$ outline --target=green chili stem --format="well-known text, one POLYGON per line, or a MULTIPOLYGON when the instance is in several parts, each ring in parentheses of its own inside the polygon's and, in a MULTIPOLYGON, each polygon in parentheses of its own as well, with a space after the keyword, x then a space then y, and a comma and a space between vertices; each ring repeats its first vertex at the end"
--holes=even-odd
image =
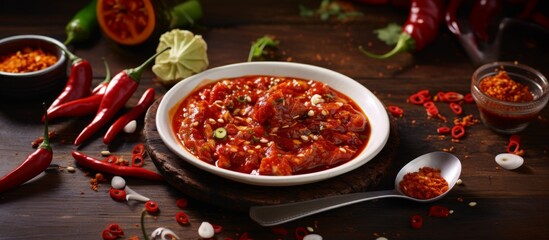
POLYGON ((145 219, 145 215, 147 214, 146 210, 142 210, 141 217, 141 228, 144 239, 145 240, 149 240, 148 236, 146 232, 144 220, 145 219))
POLYGON ((139 83, 141 76, 144 71, 146 66, 152 62, 157 56, 166 51, 172 48, 170 47, 168 47, 158 52, 144 62, 139 66, 135 68, 125 70, 127 75, 134 81, 139 83))

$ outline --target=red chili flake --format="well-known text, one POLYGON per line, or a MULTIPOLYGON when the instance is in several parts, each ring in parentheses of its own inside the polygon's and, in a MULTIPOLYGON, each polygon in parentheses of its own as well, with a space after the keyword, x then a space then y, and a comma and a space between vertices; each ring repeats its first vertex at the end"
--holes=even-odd
POLYGON ((462 94, 455 92, 446 92, 444 95, 444 97, 445 101, 450 102, 455 102, 463 100, 464 96, 462 94))
POLYGON ((117 201, 125 201, 126 199, 126 193, 125 191, 120 189, 116 189, 111 187, 109 191, 109 194, 111 198, 117 201))
POLYGON ((465 134, 465 128, 461 125, 456 125, 452 127, 451 131, 451 135, 453 139, 458 139, 462 138, 465 134))
POLYGON ((401 107, 391 105, 387 107, 389 112, 394 116, 397 117, 402 117, 403 115, 404 110, 400 108, 401 107))
POLYGON ((417 94, 414 94, 409 97, 409 102, 411 102, 413 104, 419 105, 423 104, 426 100, 425 96, 417 94))
POLYGON ((144 144, 140 143, 137 144, 133 147, 132 154, 135 154, 143 156, 145 155, 145 149, 144 144))
POLYGON ((278 235, 282 236, 286 236, 288 233, 287 229, 286 229, 282 227, 272 227, 271 230, 272 233, 278 235))
POLYGON ((180 224, 185 225, 189 224, 189 220, 188 215, 183 212, 179 211, 181 212, 177 212, 175 217, 177 222, 180 224))
POLYGON ((410 219, 410 226, 415 229, 418 229, 422 227, 423 225, 423 218, 419 215, 412 215, 410 219))
POLYGON ((176 203, 177 207, 182 209, 187 207, 188 203, 188 200, 185 198, 180 198, 176 200, 176 203))
POLYGON ((303 240, 303 239, 308 233, 307 229, 303 227, 297 227, 295 230, 295 236, 296 240, 303 240))
POLYGON ((109 155, 111 156, 107 156, 103 161, 109 163, 114 164, 118 161, 118 157, 117 157, 113 155, 109 155))
POLYGON ((449 209, 443 206, 435 205, 433 206, 431 206, 429 210, 429 216, 438 217, 448 217, 449 215, 449 209))
POLYGON ((445 126, 437 128, 437 133, 440 134, 446 134, 450 133, 451 129, 449 127, 445 126))
POLYGON ((142 167, 144 163, 143 156, 138 154, 133 154, 132 157, 132 166, 135 167, 142 167))
POLYGON ((145 203, 145 208, 147 212, 153 214, 153 213, 157 213, 159 211, 159 207, 157 203, 155 201, 151 200, 150 200, 145 203))
POLYGON ((471 93, 467 93, 464 97, 464 102, 467 103, 474 103, 475 101, 471 93))
POLYGON ((454 102, 450 102, 452 103, 449 103, 450 109, 457 115, 461 115, 463 112, 463 110, 460 104, 454 102))

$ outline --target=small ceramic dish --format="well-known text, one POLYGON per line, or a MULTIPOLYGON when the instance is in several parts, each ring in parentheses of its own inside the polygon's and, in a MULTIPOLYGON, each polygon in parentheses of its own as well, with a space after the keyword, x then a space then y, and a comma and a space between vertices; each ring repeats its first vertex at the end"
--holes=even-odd
POLYGON ((389 117, 384 106, 372 92, 354 80, 346 76, 328 69, 310 65, 285 62, 251 62, 230 65, 214 68, 184 79, 169 90, 162 99, 159 105, 156 117, 156 126, 161 138, 168 148, 180 157, 191 164, 206 171, 228 179, 248 184, 264 186, 287 186, 305 184, 328 179, 346 173, 364 165, 375 157, 383 148, 388 140, 390 129, 389 117), (174 108, 197 88, 221 79, 240 77, 251 75, 266 75, 284 77, 293 77, 303 79, 314 80, 325 83, 329 86, 352 99, 364 113, 368 117, 371 129, 370 138, 365 148, 357 154, 355 158, 339 166, 316 172, 287 176, 271 176, 248 174, 220 168, 199 159, 185 149, 177 138, 172 127, 172 121, 174 108))
POLYGON ((66 80, 67 62, 67 58, 61 49, 62 43, 50 37, 38 35, 19 35, 0 39, 0 56, 5 56, 21 50, 27 47, 35 49, 40 49, 45 52, 53 54, 57 57, 57 62, 46 68, 36 71, 20 73, 13 73, 0 71, 0 96, 6 98, 28 99, 31 98, 35 99, 41 97, 51 94, 62 87, 66 80))

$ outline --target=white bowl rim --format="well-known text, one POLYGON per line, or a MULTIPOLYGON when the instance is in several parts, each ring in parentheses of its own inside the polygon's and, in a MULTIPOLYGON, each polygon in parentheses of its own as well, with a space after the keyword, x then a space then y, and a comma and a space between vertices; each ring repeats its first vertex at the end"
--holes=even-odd
POLYGON ((0 71, 0 75, 12 77, 16 77, 24 79, 30 77, 37 76, 53 71, 62 65, 63 65, 66 59, 65 53, 62 49, 63 43, 53 38, 47 36, 41 35, 37 35, 30 34, 26 35, 17 35, 4 38, 0 39, 0 46, 7 43, 22 40, 30 39, 37 40, 41 40, 47 43, 52 44, 61 52, 56 62, 52 65, 46 68, 37 71, 21 73, 16 73, 6 72, 0 71))
MULTIPOLYGON (((261 62, 248 62, 231 64, 210 69, 187 78, 174 85, 164 96, 160 102, 156 115, 156 127, 163 142, 171 151, 189 163, 201 169, 219 176, 239 182, 253 185, 268 186, 290 186, 311 183, 327 179, 352 171, 373 159, 384 147, 389 137, 390 127, 389 118, 384 106, 372 92, 356 81, 340 73, 324 68, 307 64, 291 62, 279 62, 263 61, 261 62), (204 82, 213 82, 225 78, 254 75, 267 75, 285 77, 293 77, 320 81, 314 77, 304 77, 293 74, 284 75, 288 69, 301 70, 310 75, 312 73, 328 75, 342 81, 351 88, 360 90, 364 100, 368 100, 368 104, 374 109, 379 120, 374 122, 370 121, 371 132, 369 141, 363 151, 354 159, 339 166, 322 171, 304 174, 287 176, 269 176, 248 174, 220 168, 200 160, 185 150, 183 146, 177 139, 171 127, 171 121, 168 116, 170 109, 181 101, 182 97, 176 94, 181 91, 193 92, 198 86, 203 86, 204 82), (241 70, 246 68, 246 72, 233 73, 230 77, 222 73, 229 71, 241 70), (264 73, 263 67, 270 69, 271 73, 264 73), (211 78, 207 76, 215 76, 220 74, 224 76, 211 78), (190 85, 191 89, 183 90, 190 85), (374 136, 377 141, 372 141, 374 136)), ((341 92, 338 86, 329 86, 341 92)), ((353 99, 357 105, 362 106, 357 100, 353 99)), ((373 118, 367 114, 369 120, 373 118)))

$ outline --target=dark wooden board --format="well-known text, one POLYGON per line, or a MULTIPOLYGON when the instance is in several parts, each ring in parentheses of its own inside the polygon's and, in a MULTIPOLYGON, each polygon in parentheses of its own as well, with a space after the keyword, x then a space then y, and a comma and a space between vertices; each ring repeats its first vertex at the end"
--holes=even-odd
POLYGON ((185 194, 205 202, 234 211, 247 211, 252 205, 268 205, 300 201, 329 196, 364 191, 378 184, 392 163, 399 145, 399 139, 395 120, 391 118, 391 129, 388 141, 383 150, 373 159, 359 168, 347 173, 324 181, 297 186, 275 187, 255 186, 237 182, 223 178, 202 170, 188 163, 175 154, 163 143, 157 130, 155 118, 159 103, 159 98, 149 109, 145 117, 145 125, 144 130, 145 142, 148 152, 159 171, 165 178, 167 182, 185 194))

